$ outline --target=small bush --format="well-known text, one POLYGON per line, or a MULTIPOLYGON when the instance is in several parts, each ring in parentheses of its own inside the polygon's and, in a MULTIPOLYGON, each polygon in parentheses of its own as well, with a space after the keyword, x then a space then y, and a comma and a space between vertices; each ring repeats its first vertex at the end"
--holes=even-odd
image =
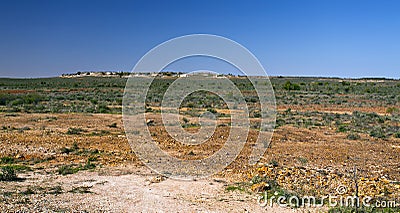
POLYGON ((348 129, 347 125, 343 124, 342 124, 338 126, 338 130, 336 131, 341 132, 347 132, 348 130, 348 129))
POLYGON ((64 165, 59 168, 58 169, 58 173, 61 175, 73 174, 79 171, 79 168, 75 167, 72 166, 74 165, 64 165))
POLYGON ((67 134, 72 135, 78 135, 82 133, 83 132, 84 132, 86 131, 81 128, 69 128, 67 132, 67 134))
POLYGON ((188 118, 184 117, 183 118, 183 122, 187 124, 190 120, 188 118))
POLYGON ((268 163, 274 167, 278 167, 279 165, 279 163, 277 161, 273 160, 268 163))
POLYGON ((79 147, 77 143, 75 141, 73 144, 72 150, 75 151, 79 150, 79 147))
POLYGON ((359 134, 355 133, 351 133, 347 135, 347 139, 352 140, 357 140, 361 138, 359 134))
POLYGON ((301 157, 299 157, 298 160, 302 165, 306 165, 308 163, 308 159, 301 157))
POLYGON ((289 82, 291 81, 286 81, 284 85, 283 84, 283 88, 286 90, 290 90, 288 91, 293 90, 300 90, 300 86, 297 84, 289 82))
POLYGON ((89 158, 86 163, 87 164, 81 165, 82 164, 76 165, 71 164, 69 165, 64 165, 58 168, 58 173, 61 175, 65 175, 77 173, 79 171, 84 170, 88 170, 93 169, 97 166, 90 161, 95 160, 94 158, 89 158))
POLYGON ((63 191, 61 186, 56 186, 48 189, 50 190, 46 193, 51 194, 61 194, 63 191))
POLYGON ((212 108, 208 108, 207 111, 215 114, 218 112, 216 110, 212 108))
POLYGON ((108 126, 108 127, 113 128, 117 128, 117 123, 113 123, 109 125, 108 126))
POLYGON ((29 171, 33 170, 28 166, 22 165, 10 164, 12 165, 2 166, 5 167, 9 167, 9 168, 14 170, 17 171, 29 171))
POLYGON ((25 191, 21 192, 21 194, 26 195, 36 194, 35 193, 35 192, 32 188, 28 187, 25 191))
POLYGON ((14 163, 14 158, 9 156, 5 156, 5 157, 0 158, 0 163, 5 164, 10 164, 14 163))
POLYGON ((399 113, 399 109, 395 107, 388 107, 386 111, 386 113, 390 114, 394 114, 399 113))
POLYGON ((93 169, 97 166, 95 164, 91 163, 92 162, 88 160, 86 164, 82 167, 82 170, 88 170, 93 169))
POLYGON ((240 191, 244 191, 245 190, 241 187, 236 185, 229 185, 231 186, 227 186, 225 190, 228 191, 236 191, 236 190, 240 191))
POLYGON ((252 117, 257 118, 261 118, 262 116, 261 112, 257 111, 253 112, 253 113, 252 117))
POLYGON ((97 161, 97 157, 95 156, 91 156, 88 158, 88 162, 97 161))
POLYGON ((16 174, 15 168, 11 166, 5 166, 1 168, 0 179, 0 181, 13 181, 18 180, 18 178, 16 174))
POLYGON ((92 186, 81 186, 74 188, 71 190, 67 192, 74 193, 81 193, 79 194, 93 193, 90 190, 91 187, 92 189, 92 186))
POLYGON ((70 154, 68 153, 72 152, 72 150, 66 147, 62 147, 64 148, 61 148, 60 152, 62 153, 60 154, 70 154))
POLYGON ((63 154, 68 154, 72 152, 79 151, 79 147, 77 143, 75 141, 72 146, 72 148, 65 147, 61 148, 60 152, 63 154))
POLYGON ((379 138, 385 138, 386 136, 383 131, 382 129, 378 128, 375 129, 370 132, 370 136, 372 137, 379 138))
POLYGON ((105 130, 101 130, 99 131, 95 131, 90 134, 92 136, 101 136, 110 134, 110 131, 105 130))

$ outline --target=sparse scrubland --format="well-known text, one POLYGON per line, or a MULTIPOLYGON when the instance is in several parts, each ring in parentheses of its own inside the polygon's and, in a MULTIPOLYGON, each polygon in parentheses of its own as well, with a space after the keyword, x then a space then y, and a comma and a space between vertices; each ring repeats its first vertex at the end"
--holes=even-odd
MULTIPOLYGON (((243 77, 229 77, 244 95, 249 109, 251 128, 244 148, 237 159, 223 171, 214 176, 215 180, 223 180, 226 193, 236 193, 254 196, 261 193, 285 195, 312 196, 321 197, 328 194, 334 194, 339 185, 347 186, 346 195, 371 196, 375 200, 395 200, 400 198, 400 81, 387 79, 358 79, 274 77, 270 79, 275 92, 277 111, 275 131, 269 147, 259 163, 253 166, 247 164, 248 157, 260 129, 260 111, 259 100, 249 80, 243 77)), ((91 181, 96 184, 75 184, 71 187, 67 184, 69 176, 95 173, 114 176, 134 173, 135 169, 144 167, 131 148, 126 138, 121 117, 124 90, 127 78, 119 77, 87 77, 27 79, 0 79, 0 211, 10 211, 36 205, 39 211, 45 208, 52 211, 71 211, 75 209, 94 211, 97 207, 58 206, 54 203, 47 206, 41 201, 48 198, 56 200, 55 195, 72 199, 70 195, 96 196, 95 187, 107 185, 107 182, 91 181)), ((212 140, 197 146, 181 144, 171 139, 163 127, 160 114, 160 104, 164 93, 170 84, 175 80, 175 76, 165 76, 154 81, 147 97, 146 115, 152 122, 148 126, 153 138, 165 152, 182 159, 197 159, 207 157, 219 149, 224 143, 223 137, 229 134, 230 112, 223 100, 215 94, 207 92, 196 92, 186 97, 181 105, 182 125, 188 131, 199 129, 198 116, 207 111, 218 117, 219 124, 212 140)), ((399 208, 364 208, 357 211, 370 212, 397 212, 399 208)), ((356 208, 333 208, 324 210, 332 212, 354 212, 356 208)), ((156 184, 165 180, 153 174, 150 182, 156 184)), ((248 198, 247 202, 257 202, 248 198)))

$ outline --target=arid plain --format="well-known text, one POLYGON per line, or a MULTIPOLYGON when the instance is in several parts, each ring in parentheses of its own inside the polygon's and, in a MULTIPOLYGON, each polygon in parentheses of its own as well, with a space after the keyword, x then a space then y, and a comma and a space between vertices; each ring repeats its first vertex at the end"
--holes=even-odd
MULTIPOLYGON (((114 211, 128 212, 133 210, 156 212, 164 210, 162 203, 171 207, 165 211, 180 208, 184 211, 215 211, 260 212, 265 211, 257 204, 257 196, 261 193, 278 193, 284 196, 296 195, 321 197, 328 194, 336 194, 338 186, 345 186, 345 195, 355 195, 359 197, 371 196, 375 200, 400 201, 400 81, 388 79, 357 79, 272 77, 271 82, 275 92, 277 112, 275 131, 268 148, 257 165, 249 165, 247 160, 258 134, 260 113, 258 100, 247 78, 228 76, 245 95, 250 114, 251 127, 244 147, 237 159, 222 171, 211 177, 190 182, 171 180, 148 169, 135 154, 126 137, 121 113, 123 93, 126 81, 122 76, 104 77, 74 77, 65 78, 31 79, 0 79, 0 118, 1 122, 0 137, 0 187, 0 211, 114 211), (191 190, 191 184, 198 188, 197 194, 191 190)), ((230 112, 218 97, 207 93, 190 95, 181 105, 182 127, 191 133, 199 128, 198 116, 207 111, 215 114, 218 119, 218 126, 209 142, 199 145, 185 145, 171 139, 163 126, 159 106, 162 95, 168 85, 177 78, 170 74, 158 79, 149 95, 146 115, 149 121, 148 126, 153 138, 163 150, 178 158, 190 160, 208 157, 222 147, 230 129, 230 112)), ((323 211, 344 212, 352 209, 322 208, 323 211)), ((395 213, 396 208, 377 209, 395 213)))

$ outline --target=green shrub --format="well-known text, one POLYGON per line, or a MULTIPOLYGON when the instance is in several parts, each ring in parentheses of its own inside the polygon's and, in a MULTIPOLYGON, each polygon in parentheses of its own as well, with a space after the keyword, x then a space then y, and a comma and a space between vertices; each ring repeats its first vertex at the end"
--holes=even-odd
POLYGON ((98 112, 101 113, 110 113, 111 111, 111 109, 105 104, 100 104, 98 108, 98 112))
POLYGON ((72 152, 72 150, 66 147, 62 147, 64 148, 61 148, 60 152, 63 154, 70 154, 68 153, 72 152))
POLYGON ((9 166, 5 166, 1 167, 0 180, 1 181, 13 181, 18 180, 18 178, 16 174, 16 170, 13 166, 7 165, 9 166))
POLYGON ((235 185, 230 185, 226 187, 225 190, 228 191, 236 191, 236 190, 240 191, 244 191, 244 190, 241 186, 235 185))
POLYGON ((79 167, 75 167, 72 165, 64 165, 58 168, 58 173, 61 175, 73 174, 79 171, 80 170, 79 167))
POLYGON ((113 128, 117 128, 117 123, 113 123, 109 125, 108 126, 108 127, 113 128))
POLYGON ((82 133, 83 132, 84 132, 86 131, 81 128, 69 128, 67 132, 67 134, 72 135, 78 135, 82 133))
POLYGON ((215 114, 218 112, 216 110, 212 108, 208 108, 207 111, 215 114))
POLYGON ((79 171, 84 170, 88 170, 93 169, 97 166, 91 162, 96 159, 94 158, 89 158, 85 164, 83 166, 82 164, 76 165, 72 164, 68 165, 64 165, 58 168, 58 173, 61 175, 65 175, 77 173, 79 171))
POLYGON ((79 147, 77 143, 75 142, 74 141, 72 148, 73 151, 75 151, 79 150, 79 147))
POLYGON ((288 91, 293 90, 300 90, 300 85, 293 83, 289 82, 291 81, 286 81, 284 85, 283 84, 283 88, 286 90, 290 90, 288 91))
POLYGON ((188 118, 184 117, 183 118, 183 122, 187 124, 190 120, 188 118))
POLYGON ((279 165, 279 163, 275 160, 273 160, 268 163, 274 167, 278 167, 279 165))
POLYGON ((261 112, 257 111, 254 111, 252 117, 257 118, 261 118, 262 116, 261 112))
POLYGON ((0 158, 0 163, 7 164, 11 164, 15 162, 13 161, 15 161, 13 157, 7 156, 0 158))
POLYGON ((341 132, 347 132, 348 130, 348 126, 345 124, 341 124, 338 126, 338 130, 336 131, 341 132))
POLYGON ((61 148, 60 152, 63 154, 70 154, 68 153, 79 151, 79 147, 77 143, 75 141, 72 146, 72 148, 69 148, 65 147, 61 148))
POLYGON ((87 160, 86 164, 82 167, 82 170, 86 170, 93 169, 97 166, 91 162, 98 159, 97 158, 93 158, 91 157, 87 160))
POLYGON ((394 115, 394 114, 399 113, 399 109, 395 107, 388 107, 386 111, 386 113, 394 115))
POLYGON ((74 188, 71 190, 67 192, 74 193, 81 193, 79 194, 93 193, 90 190, 91 187, 92 189, 92 186, 81 186, 74 188))
POLYGON ((299 157, 298 160, 302 165, 306 165, 308 163, 308 159, 301 157, 299 157))
POLYGON ((347 135, 347 139, 352 140, 359 140, 361 138, 359 134, 355 133, 351 133, 347 135))
POLYGON ((380 128, 377 128, 373 129, 371 132, 370 130, 370 135, 371 137, 380 138, 385 138, 386 136, 382 129, 380 128))

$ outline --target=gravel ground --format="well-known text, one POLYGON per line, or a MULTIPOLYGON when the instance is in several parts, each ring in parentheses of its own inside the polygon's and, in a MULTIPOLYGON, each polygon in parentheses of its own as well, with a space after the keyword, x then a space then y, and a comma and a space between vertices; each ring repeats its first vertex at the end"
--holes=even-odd
POLYGON ((96 171, 81 171, 75 174, 63 176, 44 172, 29 172, 18 176, 27 178, 23 181, 11 182, 0 182, 0 212, 7 212, 294 212, 289 209, 272 208, 264 209, 257 204, 256 196, 244 192, 232 191, 226 191, 227 182, 222 179, 209 178, 193 181, 186 181, 166 179, 153 173, 145 167, 134 166, 129 168, 125 167, 104 168, 96 171))

